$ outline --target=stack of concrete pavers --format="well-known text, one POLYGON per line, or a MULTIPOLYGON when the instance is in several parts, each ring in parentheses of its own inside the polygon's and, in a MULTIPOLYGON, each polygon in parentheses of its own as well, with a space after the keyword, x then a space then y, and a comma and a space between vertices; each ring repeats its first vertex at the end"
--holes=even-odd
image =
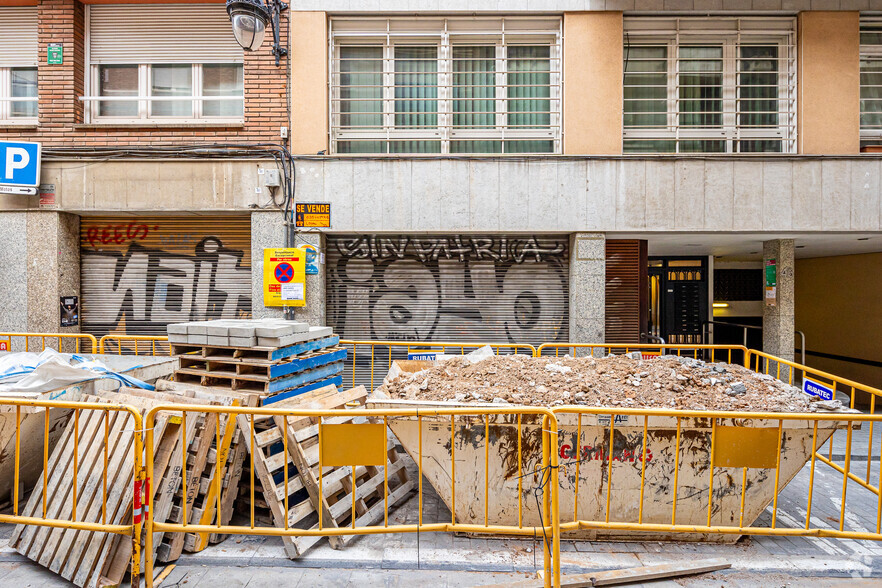
POLYGON ((263 398, 264 405, 327 385, 342 385, 342 370, 346 355, 331 327, 311 326, 306 323, 281 319, 225 319, 221 320, 182 323, 168 325, 168 334, 173 353, 179 357, 180 365, 174 376, 177 381, 208 386, 229 386, 232 390, 258 392, 263 398))
POLYGON ((331 336, 334 332, 331 327, 318 326, 312 327, 306 323, 276 319, 246 320, 221 319, 221 320, 180 323, 168 325, 167 330, 170 344, 233 347, 270 347, 277 348, 308 340, 331 336))

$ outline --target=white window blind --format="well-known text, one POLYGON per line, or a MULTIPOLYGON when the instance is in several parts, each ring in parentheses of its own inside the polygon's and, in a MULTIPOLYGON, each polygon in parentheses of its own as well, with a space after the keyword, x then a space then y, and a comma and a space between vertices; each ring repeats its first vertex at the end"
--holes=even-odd
POLYGON ((366 18, 336 18, 331 21, 331 120, 332 148, 335 153, 554 153, 560 150, 561 19, 557 17, 474 17, 366 18))
POLYGON ((875 145, 882 143, 882 18, 865 18, 861 20, 860 41, 860 132, 862 145, 870 144, 875 145))
POLYGON ((624 57, 624 109, 623 149, 625 153, 738 153, 769 152, 792 153, 796 147, 796 75, 795 20, 791 18, 664 18, 625 18, 624 57))
POLYGON ((94 64, 191 63, 227 63, 243 61, 243 51, 234 38, 224 4, 209 4, 87 5, 89 28, 89 61, 94 64))
POLYGON ((31 66, 37 66, 38 60, 37 7, 0 7, 0 67, 31 66))

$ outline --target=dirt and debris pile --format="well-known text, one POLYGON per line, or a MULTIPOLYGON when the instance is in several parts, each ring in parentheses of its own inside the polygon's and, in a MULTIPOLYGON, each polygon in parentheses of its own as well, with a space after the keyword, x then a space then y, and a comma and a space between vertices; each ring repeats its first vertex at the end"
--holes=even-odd
POLYGON ((379 391, 393 398, 413 400, 510 403, 537 406, 574 405, 667 408, 671 409, 792 412, 811 412, 842 409, 838 401, 823 402, 769 375, 755 373, 741 366, 724 363, 709 363, 689 357, 667 356, 644 360, 636 353, 601 358, 490 356, 476 362, 466 357, 451 358, 416 373, 403 373, 384 382, 379 391))

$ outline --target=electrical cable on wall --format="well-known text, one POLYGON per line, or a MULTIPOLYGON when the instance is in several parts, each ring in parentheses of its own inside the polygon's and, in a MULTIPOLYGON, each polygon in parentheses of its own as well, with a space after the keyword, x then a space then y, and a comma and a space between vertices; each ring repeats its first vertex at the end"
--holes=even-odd
MULTIPOLYGON (((271 203, 282 211, 286 230, 286 246, 290 245, 290 228, 293 224, 294 174, 294 160, 287 148, 283 145, 268 143, 203 143, 195 145, 89 147, 43 148, 42 155, 45 160, 63 160, 74 158, 87 160, 94 159, 99 163, 119 159, 149 159, 164 158, 175 159, 235 159, 252 158, 256 156, 268 156, 273 158, 282 176, 281 185, 282 198, 280 203, 275 190, 270 189, 271 203)), ((259 208, 268 207, 269 203, 259 208)))

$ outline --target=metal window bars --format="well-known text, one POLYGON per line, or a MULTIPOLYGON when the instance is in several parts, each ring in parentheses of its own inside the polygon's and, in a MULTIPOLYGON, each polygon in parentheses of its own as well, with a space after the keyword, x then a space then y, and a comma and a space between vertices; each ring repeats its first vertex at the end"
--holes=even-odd
POLYGON ((794 153, 796 148, 796 69, 795 20, 791 18, 630 18, 625 20, 624 55, 624 153, 666 152, 671 153, 738 153, 763 152, 794 153))

